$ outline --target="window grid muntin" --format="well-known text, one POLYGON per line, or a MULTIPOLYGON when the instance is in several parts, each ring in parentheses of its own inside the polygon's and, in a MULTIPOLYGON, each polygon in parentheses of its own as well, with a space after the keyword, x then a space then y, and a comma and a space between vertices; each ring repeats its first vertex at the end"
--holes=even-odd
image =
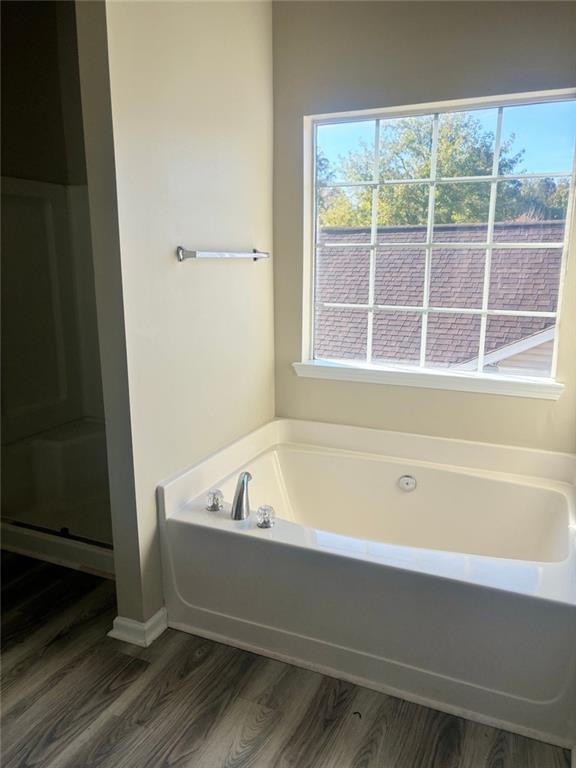
POLYGON ((519 310, 496 309, 490 308, 485 310, 480 308, 458 307, 450 307, 430 306, 426 308, 419 305, 400 305, 380 304, 329 302, 318 302, 317 307, 321 308, 344 309, 349 309, 367 312, 373 310, 373 311, 404 312, 402 311, 423 313, 428 311, 432 313, 458 313, 482 315, 501 315, 523 317, 556 317, 557 311, 519 310))
MULTIPOLYGON (((375 295, 376 242, 377 238, 378 200, 379 186, 375 185, 372 190, 371 205, 371 239, 370 256, 369 279, 369 304, 373 304, 375 295)), ((375 180, 379 180, 380 176, 379 150, 380 142, 380 121, 376 119, 374 130, 374 155, 373 176, 375 180)), ((366 361, 370 363, 372 360, 372 348, 373 336, 374 314, 372 310, 369 309, 367 319, 367 332, 366 361)))
MULTIPOLYGON (((487 234, 487 242, 493 242, 498 181, 492 181, 491 185, 487 234)), ((499 107, 497 115, 497 121, 494 150, 493 167, 493 175, 497 175, 500 162, 500 160, 503 107, 499 107)), ((489 296, 491 269, 491 258, 492 250, 487 247, 485 255, 485 264, 482 303, 482 309, 487 311, 489 304, 489 296)), ((478 357, 477 364, 477 373, 482 372, 484 365, 485 348, 487 325, 487 314, 482 314, 481 319, 478 357)))
MULTIPOLYGON (((429 242, 433 240, 435 213, 436 191, 436 178, 438 154, 438 133, 439 113, 435 113, 433 117, 432 136, 432 144, 430 162, 431 183, 429 188, 428 209, 426 241, 429 242)), ((427 246, 425 250, 424 281, 423 312, 422 316, 419 365, 421 368, 425 367, 426 359, 426 344, 428 328, 428 313, 430 286, 431 258, 431 248, 427 246)))
MULTIPOLYGON (((553 318, 557 321, 566 263, 566 255, 576 168, 576 160, 571 171, 537 172, 504 175, 499 173, 503 111, 505 107, 514 105, 518 102, 504 102, 498 108, 492 175, 461 177, 436 177, 439 115, 460 110, 443 109, 433 113, 433 151, 437 156, 431 157, 429 178, 381 179, 379 159, 379 126, 384 119, 431 114, 430 111, 410 111, 387 118, 375 116, 375 179, 370 181, 318 184, 316 178, 316 131, 319 125, 356 122, 365 118, 322 119, 314 122, 313 160, 313 242, 314 260, 317 248, 370 248, 371 262, 369 291, 372 300, 368 305, 315 302, 315 287, 312 283, 313 306, 348 309, 367 312, 369 325, 366 358, 357 362, 371 363, 374 312, 415 312, 422 315, 421 361, 419 366, 410 366, 417 370, 426 369, 425 358, 428 313, 480 315, 482 324, 476 373, 483 373, 486 327, 488 315, 553 318), (426 250, 425 298, 429 298, 431 256, 434 248, 477 249, 486 250, 482 309, 409 305, 378 305, 373 303, 375 251, 379 245, 388 248, 417 248, 426 250), (497 188, 498 182, 516 180, 546 178, 568 178, 570 182, 563 241, 517 242, 493 242, 497 188), (527 248, 563 249, 562 264, 556 308, 554 312, 488 309, 490 280, 491 251, 495 249, 523 249, 527 248), (491 184, 487 240, 467 243, 434 241, 433 236, 435 191, 438 183, 486 182, 491 184), (371 209, 371 239, 369 243, 320 243, 317 236, 318 218, 316 189, 326 188, 355 187, 372 187, 371 209), (430 184, 426 242, 379 243, 377 237, 377 204, 380 187, 396 184, 416 184, 430 184)), ((557 354, 557 336, 556 332, 551 371, 554 376, 557 354)), ((530 102, 534 104, 555 102, 563 99, 545 98, 530 102)), ((310 335, 312 355, 314 359, 314 327, 310 335)))
MULTIPOLYGON (((526 180, 544 178, 571 178, 573 172, 567 171, 562 172, 511 174, 506 175, 498 174, 490 174, 479 176, 446 177, 438 176, 433 180, 437 183, 457 183, 500 182, 518 180, 526 180)), ((351 187, 366 186, 387 186, 407 184, 425 184, 433 182, 432 175, 428 177, 389 179, 356 182, 352 181, 325 183, 320 183, 316 185, 316 189, 329 188, 351 187)))
POLYGON ((370 241, 366 242, 350 243, 320 242, 316 244, 316 248, 332 249, 339 248, 367 249, 381 245, 388 249, 416 248, 423 249, 427 247, 434 249, 470 249, 483 250, 487 248, 492 250, 501 249, 535 249, 539 248, 554 249, 564 249, 565 241, 514 242, 496 241, 488 242, 484 240, 478 241, 461 242, 451 241, 446 242, 440 241, 419 241, 396 243, 392 242, 374 243, 370 241))

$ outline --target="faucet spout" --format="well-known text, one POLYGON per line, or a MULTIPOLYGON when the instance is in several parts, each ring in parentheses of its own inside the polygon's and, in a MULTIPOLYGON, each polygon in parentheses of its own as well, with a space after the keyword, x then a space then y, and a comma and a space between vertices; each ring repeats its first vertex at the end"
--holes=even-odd
POLYGON ((239 475, 232 505, 231 510, 231 518, 234 520, 244 520, 248 518, 250 513, 250 509, 248 491, 248 483, 252 478, 251 474, 245 470, 239 475))

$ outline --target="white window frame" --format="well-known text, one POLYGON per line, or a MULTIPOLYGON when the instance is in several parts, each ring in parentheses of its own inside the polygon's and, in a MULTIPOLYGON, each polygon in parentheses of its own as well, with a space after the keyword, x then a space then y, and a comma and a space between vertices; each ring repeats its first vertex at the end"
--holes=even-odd
MULTIPOLYGON (((312 378, 467 391, 550 399, 558 399, 565 387, 556 378, 559 329, 563 289, 572 223, 575 219, 574 162, 571 173, 531 173, 500 176, 498 172, 499 150, 502 111, 498 115, 492 174, 480 177, 462 177, 454 180, 465 182, 483 181, 491 184, 487 243, 470 243, 468 247, 487 249, 482 308, 469 313, 481 317, 481 329, 478 371, 423 368, 425 347, 421 344, 420 366, 371 364, 369 352, 367 362, 352 360, 335 361, 313 359, 314 307, 314 268, 316 237, 315 206, 316 195, 314 162, 316 126, 341 122, 432 114, 441 112, 568 100, 576 98, 576 88, 564 89, 428 103, 415 105, 304 116, 304 235, 303 252, 304 258, 302 312, 302 358, 293 364, 297 375, 312 378), (489 279, 497 181, 516 178, 573 177, 568 204, 564 243, 546 243, 547 247, 563 247, 558 304, 555 312, 496 311, 488 309, 486 283, 489 279), (490 314, 530 315, 556 318, 551 377, 510 376, 481 372, 487 319, 490 314)), ((416 244, 426 249, 423 307, 393 307, 398 311, 423 312, 422 339, 426 332, 425 325, 428 302, 433 204, 429 204, 427 242, 416 244)), ((371 346, 372 300, 361 306, 362 310, 368 310, 368 350, 371 346)), ((374 270, 375 239, 373 230, 370 248, 370 271, 374 270)), ((436 178, 422 180, 430 185, 430 196, 434 194, 436 178)), ((361 183, 377 191, 379 181, 361 183)), ((437 122, 435 118, 432 153, 436 146, 437 122)), ((456 243, 454 247, 467 247, 466 243, 456 243)), ((515 247, 500 242, 498 246, 515 247)), ((378 121, 375 135, 378 142, 378 121)), ((467 311, 458 309, 459 314, 467 311)))

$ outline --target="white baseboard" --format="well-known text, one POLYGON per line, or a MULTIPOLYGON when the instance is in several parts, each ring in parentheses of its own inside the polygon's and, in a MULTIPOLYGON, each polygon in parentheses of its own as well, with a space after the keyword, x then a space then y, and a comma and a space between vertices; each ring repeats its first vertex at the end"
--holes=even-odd
POLYGON ((36 558, 57 564, 110 578, 114 578, 114 570, 113 551, 107 548, 20 526, 6 522, 1 523, 2 547, 8 551, 36 558))
POLYGON ((148 647, 168 628, 166 607, 162 607, 149 619, 145 622, 140 622, 119 616, 113 621, 113 628, 108 634, 109 637, 143 647, 148 647))

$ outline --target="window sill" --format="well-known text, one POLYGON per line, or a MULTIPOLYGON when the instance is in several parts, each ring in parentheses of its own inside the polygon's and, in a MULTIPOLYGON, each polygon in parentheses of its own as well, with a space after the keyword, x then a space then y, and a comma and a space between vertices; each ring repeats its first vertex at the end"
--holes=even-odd
POLYGON ((405 368, 384 368, 356 363, 351 364, 322 360, 313 360, 293 363, 293 367, 299 377, 342 381, 383 384, 398 386, 451 390, 540 399, 557 400, 564 390, 564 385, 549 378, 527 377, 510 377, 473 374, 464 372, 422 371, 405 368))

